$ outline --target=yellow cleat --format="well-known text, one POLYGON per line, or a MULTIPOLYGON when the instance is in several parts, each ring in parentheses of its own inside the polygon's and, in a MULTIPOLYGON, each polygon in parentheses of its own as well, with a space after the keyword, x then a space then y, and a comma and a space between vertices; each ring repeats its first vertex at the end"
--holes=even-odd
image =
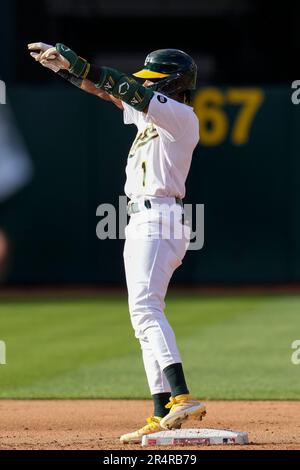
POLYGON ((120 438, 120 441, 125 444, 126 443, 140 443, 142 440, 142 436, 146 435, 161 431, 163 430, 160 426, 161 417, 150 417, 148 418, 147 419, 147 423, 145 426, 138 430, 134 432, 122 435, 120 438))
POLYGON ((206 414, 206 409, 204 404, 193 398, 188 394, 180 395, 175 397, 171 397, 169 402, 166 406, 166 408, 170 408, 170 412, 160 421, 160 427, 163 429, 173 429, 177 427, 180 427, 183 422, 190 417, 194 417, 201 420, 206 414))
MULTIPOLYGON (((148 418, 147 419, 147 425, 136 431, 131 433, 125 434, 120 437, 120 441, 124 444, 131 443, 141 443, 142 441, 142 436, 162 431, 164 431, 164 430, 160 425, 162 418, 158 417, 150 417, 148 418)), ((181 423, 177 424, 176 423, 169 429, 178 429, 181 427, 181 423)))

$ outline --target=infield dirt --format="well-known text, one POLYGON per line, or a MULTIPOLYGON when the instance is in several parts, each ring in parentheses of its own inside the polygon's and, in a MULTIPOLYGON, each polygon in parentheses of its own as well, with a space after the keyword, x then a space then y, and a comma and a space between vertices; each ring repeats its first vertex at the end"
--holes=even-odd
MULTIPOLYGON (((125 449, 145 449, 138 445, 121 445, 118 437, 123 433, 132 431, 144 425, 144 418, 152 414, 152 406, 150 401, 112 400, 0 400, 0 449, 104 449, 108 450, 125 449)), ((230 429, 249 432, 249 446, 184 446, 185 449, 201 450, 216 449, 261 449, 300 450, 300 402, 288 401, 219 401, 217 402, 206 402, 207 408, 207 416, 201 423, 193 420, 187 421, 184 427, 230 429)))

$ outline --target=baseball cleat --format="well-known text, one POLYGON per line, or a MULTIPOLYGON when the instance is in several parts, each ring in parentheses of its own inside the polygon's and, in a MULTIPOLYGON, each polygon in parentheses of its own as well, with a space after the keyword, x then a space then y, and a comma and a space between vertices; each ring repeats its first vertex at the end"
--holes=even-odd
MULTIPOLYGON (((120 438, 121 443, 125 444, 132 443, 141 443, 142 441, 142 436, 162 431, 164 430, 160 425, 160 423, 162 418, 158 417, 150 417, 148 418, 147 419, 147 423, 145 426, 138 430, 134 432, 122 435, 120 438)), ((181 426, 181 422, 176 428, 176 429, 180 428, 181 426)), ((175 428, 174 426, 173 429, 175 429, 175 428)))
POLYGON ((180 427, 183 422, 190 417, 196 418, 200 420, 206 415, 206 409, 204 404, 194 399, 188 394, 180 395, 175 397, 171 397, 169 402, 166 406, 166 408, 170 408, 170 413, 160 420, 160 427, 163 429, 173 429, 176 427, 180 427))

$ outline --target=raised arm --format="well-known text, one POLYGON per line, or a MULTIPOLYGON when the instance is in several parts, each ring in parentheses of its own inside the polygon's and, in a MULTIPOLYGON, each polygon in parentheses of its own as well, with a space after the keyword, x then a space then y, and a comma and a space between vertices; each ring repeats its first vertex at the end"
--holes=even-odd
POLYGON ((117 99, 128 104, 138 111, 146 112, 150 101, 154 95, 153 91, 143 86, 133 78, 117 70, 107 67, 96 67, 92 65, 87 61, 79 56, 73 51, 65 45, 59 43, 51 50, 47 51, 43 54, 46 58, 54 55, 61 58, 61 61, 65 62, 66 67, 71 73, 77 77, 91 81, 96 87, 117 99))
POLYGON ((115 97, 96 87, 94 83, 87 79, 83 79, 85 80, 82 80, 80 88, 84 91, 85 91, 94 95, 101 99, 105 100, 106 101, 110 101, 114 104, 120 109, 123 109, 123 105, 121 100, 116 98, 115 97))
POLYGON ((49 48, 44 52, 34 58, 46 67, 54 69, 68 71, 72 77, 83 80, 83 84, 80 85, 84 90, 94 94, 103 99, 107 99, 108 94, 111 100, 120 108, 123 101, 138 111, 147 112, 149 103, 155 93, 137 82, 134 78, 116 70, 108 67, 95 67, 79 56, 73 51, 59 42, 55 47, 49 48), (101 92, 98 94, 91 84, 101 92), (85 83, 86 80, 91 83, 85 83))
POLYGON ((82 90, 89 93, 94 95, 106 101, 110 101, 115 104, 118 108, 123 109, 122 101, 110 95, 104 91, 96 87, 94 83, 89 80, 74 76, 68 69, 70 65, 58 56, 54 54, 48 54, 47 59, 43 54, 51 49, 53 50, 53 46, 40 42, 28 44, 28 48, 32 57, 42 65, 47 68, 53 71, 63 78, 82 90))
MULTIPOLYGON (((82 90, 86 92, 94 95, 103 100, 112 102, 114 104, 120 109, 123 109, 122 101, 115 98, 104 91, 96 87, 94 83, 89 80, 76 77, 66 70, 61 69, 56 73, 60 76, 68 81, 82 90)), ((46 65, 42 64, 47 68, 47 63, 46 65)))

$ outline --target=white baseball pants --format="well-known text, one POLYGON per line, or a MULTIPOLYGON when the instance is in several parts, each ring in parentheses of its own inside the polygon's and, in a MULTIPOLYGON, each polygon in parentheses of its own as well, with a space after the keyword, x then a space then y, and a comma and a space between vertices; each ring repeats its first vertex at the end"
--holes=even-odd
POLYGON ((181 263, 186 251, 189 241, 189 228, 182 224, 182 207, 174 202, 174 198, 160 198, 158 203, 156 198, 151 201, 152 207, 132 215, 126 229, 126 238, 124 250, 124 258, 130 316, 135 335, 139 339, 142 351, 144 365, 151 394, 170 392, 170 388, 162 370, 172 364, 182 362, 176 343, 175 335, 164 313, 165 304, 164 300, 170 280, 174 271, 181 263))

